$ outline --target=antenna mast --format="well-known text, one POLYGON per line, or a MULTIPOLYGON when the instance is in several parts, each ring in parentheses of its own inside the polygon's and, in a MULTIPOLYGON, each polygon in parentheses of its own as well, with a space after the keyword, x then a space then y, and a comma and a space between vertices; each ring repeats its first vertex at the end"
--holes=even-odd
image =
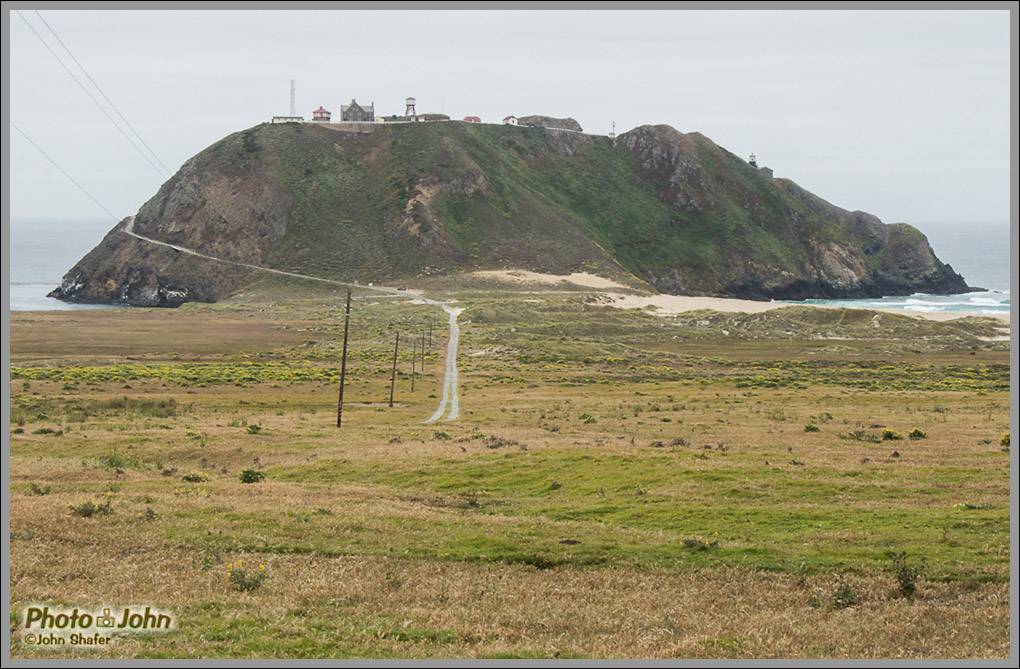
POLYGON ((295 84, 295 80, 291 78, 290 83, 290 116, 292 117, 296 116, 295 94, 296 90, 295 84))

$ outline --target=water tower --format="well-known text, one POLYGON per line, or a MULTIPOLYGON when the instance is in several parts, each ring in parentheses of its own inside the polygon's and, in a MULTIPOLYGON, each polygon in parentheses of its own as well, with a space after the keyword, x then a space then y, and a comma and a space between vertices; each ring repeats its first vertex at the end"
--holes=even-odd
POLYGON ((409 96, 406 100, 405 116, 412 116, 416 115, 415 106, 415 98, 409 96))

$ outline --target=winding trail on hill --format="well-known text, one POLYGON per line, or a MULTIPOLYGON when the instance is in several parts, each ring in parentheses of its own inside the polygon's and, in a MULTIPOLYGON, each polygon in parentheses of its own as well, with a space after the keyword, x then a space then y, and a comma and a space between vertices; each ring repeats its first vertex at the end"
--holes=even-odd
POLYGON ((449 306, 443 302, 403 290, 344 282, 279 270, 215 257, 173 244, 142 236, 134 232, 135 216, 129 216, 120 231, 139 240, 173 249, 178 252, 217 262, 275 274, 288 277, 315 281, 338 286, 362 289, 418 299, 428 304, 439 306, 450 315, 449 319, 450 337, 447 348, 443 394, 439 406, 434 414, 422 423, 431 423, 440 419, 449 405, 450 409, 446 422, 455 420, 459 414, 457 355, 459 342, 459 328, 457 318, 463 309, 449 306))

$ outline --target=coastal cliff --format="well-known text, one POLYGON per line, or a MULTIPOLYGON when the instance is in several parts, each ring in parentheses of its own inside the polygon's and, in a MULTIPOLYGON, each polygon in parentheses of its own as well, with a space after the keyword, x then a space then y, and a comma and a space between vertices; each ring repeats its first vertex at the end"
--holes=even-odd
MULTIPOLYGON (((562 274, 583 270, 646 282, 664 293, 767 299, 870 297, 920 292, 953 293, 969 290, 963 278, 937 259, 921 232, 905 224, 886 225, 870 214, 840 209, 785 179, 775 179, 697 133, 681 133, 666 125, 642 126, 613 139, 582 134, 573 120, 535 116, 523 127, 446 122, 382 125, 357 133, 315 124, 264 124, 228 136, 186 162, 137 213, 132 223, 136 234, 216 258, 342 281, 412 280, 416 277, 482 269, 519 268, 562 274)), ((251 283, 254 270, 191 255, 125 234, 123 222, 67 273, 52 296, 71 301, 175 306, 187 301, 217 301, 251 283)))

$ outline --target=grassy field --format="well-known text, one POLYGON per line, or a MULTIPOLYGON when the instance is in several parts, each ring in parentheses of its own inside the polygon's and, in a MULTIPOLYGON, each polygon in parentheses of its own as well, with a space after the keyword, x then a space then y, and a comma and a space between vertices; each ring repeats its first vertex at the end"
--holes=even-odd
POLYGON ((371 295, 356 295, 343 429, 335 428, 342 320, 330 296, 272 281, 254 297, 177 309, 12 313, 10 390, 11 628, 13 657, 763 658, 1006 658, 1010 653, 1009 341, 996 341, 1002 322, 975 318, 939 324, 891 314, 793 307, 754 315, 695 312, 670 318, 597 306, 586 292, 503 293, 474 289, 447 294, 467 309, 461 314, 461 419, 425 425, 441 394, 446 319, 436 307, 371 295), (87 609, 150 605, 172 613, 172 631, 120 635, 106 648, 41 647, 24 643, 23 612, 31 604, 87 609), (411 392, 411 348, 400 352, 394 407, 388 406, 393 336, 406 340, 434 321, 432 348, 411 392))

